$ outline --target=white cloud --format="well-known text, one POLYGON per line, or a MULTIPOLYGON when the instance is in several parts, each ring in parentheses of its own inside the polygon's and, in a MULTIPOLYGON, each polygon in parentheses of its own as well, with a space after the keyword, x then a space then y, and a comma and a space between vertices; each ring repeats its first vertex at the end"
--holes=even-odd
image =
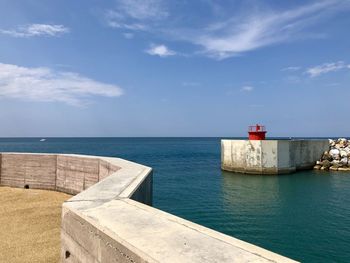
POLYGON ((155 55, 161 57, 166 57, 176 55, 176 52, 171 50, 167 47, 164 45, 151 45, 151 47, 145 52, 149 54, 150 55, 155 55))
POLYGON ((317 66, 311 67, 306 70, 306 73, 311 77, 316 77, 318 76, 326 73, 338 71, 343 69, 350 68, 350 65, 345 64, 343 61, 337 61, 339 62, 326 63, 317 66))
POLYGON ((288 67, 281 69, 281 71, 297 71, 301 69, 301 67, 297 66, 292 66, 288 67))
POLYGON ((241 91, 248 92, 250 92, 254 90, 254 87, 250 86, 243 86, 241 89, 241 91))
POLYGON ((26 100, 30 101, 51 102, 61 102, 76 106, 81 106, 86 104, 92 96, 117 97, 123 95, 123 90, 118 86, 99 82, 72 72, 61 72, 52 70, 48 68, 35 68, 23 67, 11 64, 6 64, 0 63, 0 98, 9 98, 26 100))
POLYGON ((166 10, 164 10, 163 2, 160 0, 117 0, 119 8, 120 9, 125 12, 128 16, 132 18, 141 20, 144 19, 157 19, 166 17, 168 14, 166 10))
MULTIPOLYGON (((168 11, 172 5, 163 0, 117 0, 117 7, 106 13, 107 22, 111 27, 133 31, 143 31, 169 40, 187 42, 200 48, 193 53, 218 59, 223 59, 235 56, 264 47, 311 37, 320 36, 323 32, 314 34, 307 29, 319 22, 323 22, 333 15, 350 8, 350 0, 330 0, 314 1, 296 8, 284 9, 262 9, 257 5, 247 9, 237 6, 234 11, 225 11, 225 5, 210 1, 206 1, 209 7, 207 21, 215 21, 215 23, 200 24, 204 19, 196 20, 195 14, 193 18, 195 26, 184 24, 187 19, 182 19, 187 15, 182 13, 176 16, 168 11)), ((178 9, 187 5, 183 3, 178 3, 178 9)))
MULTIPOLYGON (((116 28, 121 28, 133 31, 143 31, 148 29, 148 26, 144 24, 140 23, 125 23, 121 21, 117 21, 112 19, 108 21, 107 20, 107 24, 111 27, 116 28)), ((110 14, 112 14, 111 12, 110 14)))
POLYGON ((349 2, 340 0, 331 0, 327 1, 323 1, 303 6, 298 8, 285 11, 263 12, 257 13, 251 12, 248 14, 241 14, 239 17, 235 17, 222 22, 211 25, 207 28, 206 32, 200 34, 190 39, 193 43, 200 45, 204 48, 204 52, 210 56, 220 59, 238 55, 245 52, 257 49, 262 47, 284 42, 290 41, 297 38, 298 34, 306 27, 311 25, 322 17, 338 10, 345 5, 349 6, 349 2))
POLYGON ((108 25, 115 28, 121 28, 131 30, 140 31, 149 29, 149 23, 157 21, 167 17, 168 13, 165 8, 164 4, 162 0, 117 0, 116 2, 117 4, 115 9, 108 10, 105 15, 108 25))
POLYGON ((62 25, 39 24, 31 24, 29 25, 25 25, 19 26, 15 29, 10 30, 6 30, 0 29, 0 33, 8 35, 15 37, 25 37, 46 36, 57 36, 69 32, 68 28, 62 25))

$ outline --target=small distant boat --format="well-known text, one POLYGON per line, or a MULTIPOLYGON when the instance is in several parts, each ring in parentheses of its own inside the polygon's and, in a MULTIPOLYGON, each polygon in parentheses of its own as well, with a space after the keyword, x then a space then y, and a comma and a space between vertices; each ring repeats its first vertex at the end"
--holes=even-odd
POLYGON ((40 139, 40 142, 42 142, 46 141, 46 139, 40 139))

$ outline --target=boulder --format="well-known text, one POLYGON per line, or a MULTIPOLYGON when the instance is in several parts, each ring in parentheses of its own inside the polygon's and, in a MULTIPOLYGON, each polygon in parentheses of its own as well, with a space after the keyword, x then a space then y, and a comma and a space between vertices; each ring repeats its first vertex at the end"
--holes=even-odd
POLYGON ((322 158, 320 159, 323 160, 327 160, 332 161, 333 159, 331 155, 330 155, 328 151, 325 151, 323 154, 322 158))
POLYGON ((329 153, 331 156, 335 156, 340 154, 340 150, 338 149, 331 149, 329 152, 329 153))
POLYGON ((349 141, 345 138, 340 138, 340 143, 347 144, 348 142, 349 141))
POLYGON ((326 160, 325 159, 322 163, 322 168, 323 166, 326 170, 327 169, 332 165, 330 161, 326 160))
POLYGON ((314 169, 319 170, 331 170, 335 171, 339 170, 344 171, 350 171, 350 141, 345 138, 340 138, 336 140, 329 139, 329 151, 325 151, 322 155, 321 159, 315 163, 314 169))
POLYGON ((347 153, 348 154, 345 150, 340 150, 340 155, 343 159, 343 157, 347 157, 347 153))
POLYGON ((348 143, 348 140, 344 138, 339 138, 341 139, 338 139, 336 146, 339 146, 336 148, 340 148, 339 149, 347 147, 348 143))
POLYGON ((315 171, 316 170, 320 170, 322 166, 318 164, 314 166, 315 171))
POLYGON ((330 162, 332 166, 333 165, 338 165, 340 162, 340 160, 334 160, 330 162))
POLYGON ((348 164, 348 158, 347 157, 343 157, 340 161, 340 165, 341 164, 345 166, 348 164))
POLYGON ((336 143, 346 143, 347 141, 347 139, 345 138, 340 138, 336 140, 336 143))

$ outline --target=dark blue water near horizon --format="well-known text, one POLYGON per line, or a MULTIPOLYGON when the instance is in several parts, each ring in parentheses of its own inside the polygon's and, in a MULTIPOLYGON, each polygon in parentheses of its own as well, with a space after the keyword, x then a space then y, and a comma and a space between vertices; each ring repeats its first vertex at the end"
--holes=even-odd
POLYGON ((39 142, 40 138, 0 138, 0 152, 73 153, 119 157, 150 166, 154 169, 154 207, 158 208, 203 225, 294 259, 305 262, 350 262, 350 173, 305 171, 291 175, 275 176, 260 176, 223 172, 220 168, 220 138, 49 138, 44 142, 39 142))

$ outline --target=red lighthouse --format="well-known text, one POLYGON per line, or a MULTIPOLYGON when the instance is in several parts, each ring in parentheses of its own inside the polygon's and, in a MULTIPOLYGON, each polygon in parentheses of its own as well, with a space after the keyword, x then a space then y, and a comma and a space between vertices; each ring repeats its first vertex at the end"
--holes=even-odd
POLYGON ((249 140, 265 140, 266 134, 267 130, 266 132, 265 126, 264 126, 257 124, 254 126, 249 126, 249 130, 248 132, 249 136, 249 140))

